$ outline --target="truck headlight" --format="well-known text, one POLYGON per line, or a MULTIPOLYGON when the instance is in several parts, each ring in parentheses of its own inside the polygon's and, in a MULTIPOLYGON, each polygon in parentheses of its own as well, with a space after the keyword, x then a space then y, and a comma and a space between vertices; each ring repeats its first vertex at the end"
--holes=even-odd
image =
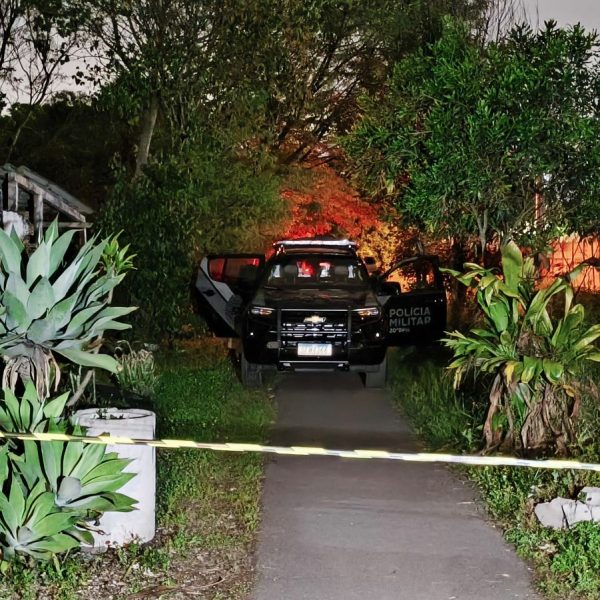
POLYGON ((378 317, 380 314, 380 309, 377 307, 364 307, 366 308, 355 309, 354 312, 362 318, 369 318, 378 317))
POLYGON ((274 310, 273 308, 260 306, 253 306, 249 309, 251 314, 256 316, 267 317, 273 314, 274 310))

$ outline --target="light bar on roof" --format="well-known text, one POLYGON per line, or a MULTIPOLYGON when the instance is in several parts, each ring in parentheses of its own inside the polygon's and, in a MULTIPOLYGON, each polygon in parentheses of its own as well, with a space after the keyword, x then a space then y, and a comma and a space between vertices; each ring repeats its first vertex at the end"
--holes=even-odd
POLYGON ((274 243, 273 246, 317 246, 321 247, 325 246, 334 247, 350 247, 357 248, 357 243, 346 239, 342 240, 326 240, 310 239, 308 240, 296 239, 294 240, 281 240, 274 243))

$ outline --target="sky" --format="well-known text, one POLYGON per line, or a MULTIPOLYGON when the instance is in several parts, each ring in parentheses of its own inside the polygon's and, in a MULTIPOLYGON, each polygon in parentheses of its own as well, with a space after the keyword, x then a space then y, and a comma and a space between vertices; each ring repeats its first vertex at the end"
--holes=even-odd
POLYGON ((571 25, 579 22, 587 29, 596 29, 600 31, 600 0, 522 0, 528 12, 532 25, 536 25, 537 17, 539 13, 539 23, 541 26, 545 20, 552 19, 556 20, 560 26, 571 25))

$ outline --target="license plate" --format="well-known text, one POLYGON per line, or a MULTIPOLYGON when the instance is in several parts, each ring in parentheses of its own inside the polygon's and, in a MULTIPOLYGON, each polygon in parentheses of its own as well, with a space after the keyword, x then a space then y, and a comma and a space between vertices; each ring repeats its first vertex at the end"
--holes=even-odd
POLYGON ((298 356, 308 356, 312 357, 321 356, 332 356, 332 344, 308 343, 298 343, 297 352, 298 350, 298 356))

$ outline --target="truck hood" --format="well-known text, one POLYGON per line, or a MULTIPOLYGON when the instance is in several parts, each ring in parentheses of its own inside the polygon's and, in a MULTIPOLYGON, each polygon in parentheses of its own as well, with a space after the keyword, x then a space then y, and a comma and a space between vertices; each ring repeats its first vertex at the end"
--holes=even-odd
POLYGON ((253 300, 252 304, 276 308, 282 306, 287 309, 338 309, 359 308, 367 306, 377 306, 377 301, 373 292, 369 289, 318 288, 278 288, 270 289, 259 289, 253 300))

